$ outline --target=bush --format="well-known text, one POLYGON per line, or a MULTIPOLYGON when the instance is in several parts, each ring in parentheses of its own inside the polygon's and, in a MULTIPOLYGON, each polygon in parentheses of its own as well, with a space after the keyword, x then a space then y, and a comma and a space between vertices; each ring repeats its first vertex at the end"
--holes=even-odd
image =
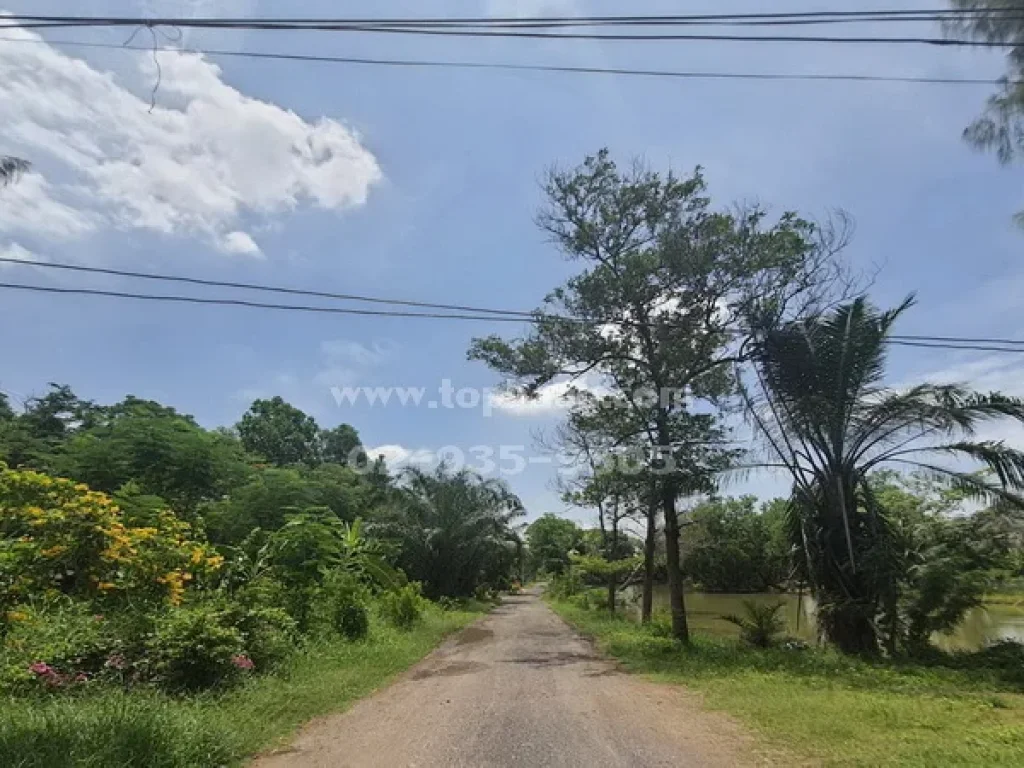
POLYGON ((337 572, 328 576, 322 591, 323 606, 326 613, 327 623, 332 630, 351 640, 363 639, 369 632, 368 592, 352 575, 342 572, 337 572))
POLYGON ((412 582, 396 590, 383 593, 379 599, 379 606, 381 614, 388 622, 401 629, 409 629, 419 622, 428 602, 422 597, 420 583, 412 582))
POLYGON ((444 611, 454 611, 463 609, 464 605, 464 601, 462 601, 457 598, 446 596, 441 596, 437 601, 437 605, 444 611))
POLYGON ((781 602, 766 604, 759 604, 748 600, 743 603, 746 616, 728 615, 720 617, 726 621, 732 623, 740 628, 740 637, 742 641, 756 647, 763 648, 771 647, 777 644, 779 638, 785 630, 785 618, 779 614, 785 604, 781 602))
POLYGON ((566 599, 580 592, 584 587, 582 578, 578 571, 574 569, 562 574, 552 576, 547 587, 547 592, 556 599, 566 599))
POLYGON ((78 677, 80 682, 102 670, 112 644, 109 622, 86 605, 66 599, 59 599, 51 603, 25 606, 11 612, 15 619, 11 623, 11 629, 0 652, 0 687, 6 688, 43 685, 48 688, 59 688, 78 677), (43 674, 43 666, 35 673, 29 668, 35 665, 43 665, 52 672, 43 674))
POLYGON ((647 626, 647 631, 655 637, 664 638, 673 638, 672 619, 671 612, 665 609, 657 609, 652 612, 651 620, 647 626))
POLYGON ((274 667, 293 653, 297 642, 296 622, 283 609, 272 607, 245 607, 234 604, 228 607, 225 612, 225 622, 240 633, 246 654, 253 663, 255 669, 262 671, 274 667))
POLYGON ((153 527, 136 527, 129 525, 111 498, 80 484, 31 471, 9 470, 0 462, 0 575, 0 607, 9 612, 13 604, 44 596, 68 595, 90 599, 102 598, 108 605, 114 600, 181 602, 186 586, 196 578, 217 571, 223 560, 205 545, 192 541, 190 526, 166 510, 158 515, 153 527))
POLYGON ((163 687, 170 690, 198 690, 232 682, 244 670, 253 668, 253 662, 246 654, 242 633, 230 624, 224 612, 206 605, 174 609, 157 621, 155 629, 147 644, 147 665, 150 676, 163 687))

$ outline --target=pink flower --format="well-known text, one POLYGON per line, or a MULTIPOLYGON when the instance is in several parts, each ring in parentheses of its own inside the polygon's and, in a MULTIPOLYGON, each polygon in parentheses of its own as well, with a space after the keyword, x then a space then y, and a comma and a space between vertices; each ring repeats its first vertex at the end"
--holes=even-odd
POLYGON ((238 668, 244 670, 252 670, 255 666, 254 662, 246 655, 242 654, 238 654, 231 657, 231 663, 238 668))
POLYGON ((106 667, 118 670, 123 670, 126 666, 126 661, 123 655, 119 653, 112 653, 107 659, 105 663, 106 667))
POLYGON ((29 667, 29 671, 38 676, 50 676, 56 674, 52 667, 42 661, 33 663, 29 667))
POLYGON ((88 681, 88 675, 84 672, 80 672, 75 675, 74 681, 77 683, 83 683, 88 681))

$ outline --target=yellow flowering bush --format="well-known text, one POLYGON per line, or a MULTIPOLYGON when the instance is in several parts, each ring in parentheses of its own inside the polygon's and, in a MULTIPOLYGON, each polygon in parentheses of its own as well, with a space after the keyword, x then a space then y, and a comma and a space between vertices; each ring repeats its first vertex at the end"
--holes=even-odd
POLYGON ((223 560, 205 545, 192 540, 190 526, 169 511, 159 512, 150 527, 129 526, 111 497, 80 484, 32 471, 12 470, 0 463, 0 611, 30 598, 64 595, 94 599, 132 598, 179 603, 190 582, 219 568, 223 560))

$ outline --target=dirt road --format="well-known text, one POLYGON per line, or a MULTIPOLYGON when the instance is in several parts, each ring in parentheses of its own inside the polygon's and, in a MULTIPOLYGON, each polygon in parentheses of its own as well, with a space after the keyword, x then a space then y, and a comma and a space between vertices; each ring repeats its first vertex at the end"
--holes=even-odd
POLYGON ((702 710, 695 696, 677 687, 657 685, 620 672, 578 637, 533 594, 509 598, 489 616, 448 642, 393 685, 342 714, 316 721, 304 730, 291 747, 258 759, 253 768, 464 766, 468 768, 564 766, 630 766, 733 766, 763 763, 753 755, 749 738, 729 718, 702 710))

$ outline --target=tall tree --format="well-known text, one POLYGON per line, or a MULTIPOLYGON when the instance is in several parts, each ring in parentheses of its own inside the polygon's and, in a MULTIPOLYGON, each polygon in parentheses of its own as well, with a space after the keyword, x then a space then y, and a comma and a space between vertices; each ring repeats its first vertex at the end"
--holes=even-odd
POLYGON ((243 480, 249 471, 240 445, 237 440, 203 429, 191 418, 158 403, 130 396, 114 406, 98 408, 90 418, 92 424, 78 430, 63 446, 56 464, 61 473, 86 483, 95 489, 111 493, 133 480, 141 493, 156 495, 166 500, 177 513, 187 516, 193 514, 200 502, 218 498, 243 480))
POLYGON ((325 462, 346 465, 360 462, 362 444, 358 433, 355 428, 347 424, 341 424, 331 429, 321 430, 319 438, 320 446, 320 458, 325 462))
POLYGON ((452 472, 442 464, 433 473, 414 468, 406 470, 392 505, 373 521, 372 529, 383 538, 399 545, 397 563, 410 578, 422 582, 425 594, 432 598, 470 596, 479 586, 502 586, 510 582, 517 570, 519 548, 513 522, 524 513, 521 502, 502 482, 484 479, 468 471, 452 472))
MULTIPOLYGON (((994 151, 1001 163, 1008 164, 1019 158, 1024 149, 1024 18, 1019 0, 951 0, 953 7, 966 13, 947 23, 947 30, 954 35, 1005 44, 1009 50, 1007 56, 1007 74, 997 92, 989 97, 985 112, 964 130, 964 139, 979 149, 994 151)), ((1017 214, 1017 221, 1024 227, 1024 212, 1017 214)))
POLYGON ((276 466, 299 464, 314 465, 319 461, 319 429, 314 419, 299 409, 287 403, 279 395, 269 399, 256 399, 237 425, 238 434, 246 450, 263 457, 276 466))
POLYGON ((679 528, 676 505, 681 495, 708 491, 725 454, 713 450, 714 436, 702 451, 694 451, 695 432, 717 430, 715 423, 696 429, 694 406, 699 401, 717 402, 734 392, 733 365, 744 358, 744 339, 753 320, 775 322, 816 303, 835 286, 838 275, 833 257, 841 240, 790 213, 769 226, 761 209, 721 212, 712 210, 700 169, 688 177, 663 176, 637 165, 623 174, 604 150, 571 171, 551 171, 545 185, 548 202, 537 221, 568 259, 582 263, 584 269, 552 293, 534 317, 534 331, 514 341, 493 337, 475 340, 468 354, 507 376, 509 386, 528 396, 561 375, 577 379, 589 374, 602 376, 617 397, 634 410, 647 435, 650 466, 659 472, 658 497, 663 516, 674 635, 682 641, 689 640, 679 561, 679 528))
POLYGON ((748 412, 775 460, 791 474, 794 483, 790 509, 790 537, 802 555, 797 559, 801 574, 818 599, 819 627, 844 651, 858 653, 878 651, 878 617, 896 597, 894 590, 901 571, 899 546, 884 508, 868 479, 872 470, 909 468, 972 497, 1023 504, 1018 492, 1024 488, 1024 453, 998 442, 970 440, 977 426, 1005 418, 1024 422, 1024 401, 994 393, 982 396, 960 386, 920 384, 898 392, 884 387, 887 339, 895 322, 912 303, 909 299, 893 311, 877 311, 862 297, 829 313, 768 331, 755 347, 760 395, 747 394, 748 412), (990 473, 987 477, 941 461, 944 456, 972 460, 990 473))
POLYGON ((547 513, 531 523, 526 529, 527 548, 534 573, 541 572, 559 575, 565 571, 570 561, 570 552, 578 549, 581 543, 583 532, 574 521, 547 513))

